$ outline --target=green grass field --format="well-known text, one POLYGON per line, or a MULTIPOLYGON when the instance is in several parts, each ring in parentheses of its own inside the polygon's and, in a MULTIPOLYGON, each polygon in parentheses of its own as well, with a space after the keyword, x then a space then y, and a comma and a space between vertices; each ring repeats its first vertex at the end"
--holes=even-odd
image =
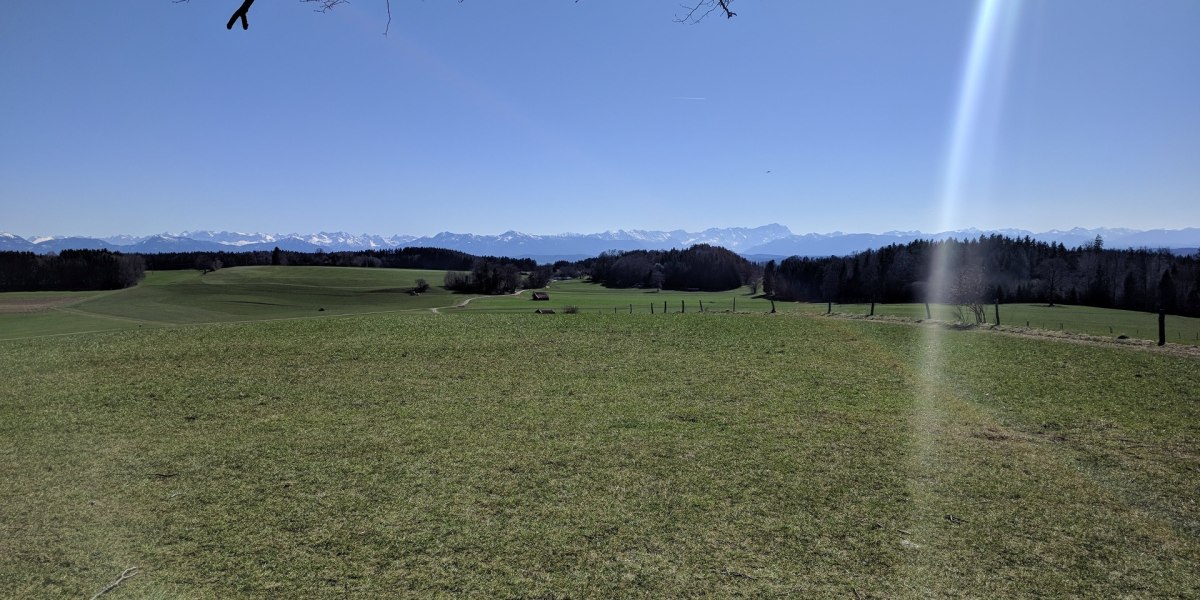
POLYGON ((450 305, 462 300, 440 288, 443 272, 414 270, 311 267, 244 267, 225 269, 203 275, 198 271, 150 272, 143 283, 131 289, 100 293, 40 293, 43 297, 61 301, 48 303, 42 311, 30 312, 31 294, 0 294, 0 340, 75 332, 279 319, 312 318, 375 312, 418 310, 450 305), (424 278, 434 287, 419 296, 408 295, 418 278, 424 278), (60 302, 73 297, 73 302, 60 302))
MULTIPOLYGON (((768 300, 753 297, 747 288, 722 292, 680 292, 636 289, 611 289, 579 279, 553 282, 547 289, 551 300, 543 302, 532 301, 528 292, 515 296, 490 297, 472 301, 463 312, 519 313, 532 312, 538 308, 549 308, 559 311, 570 305, 583 312, 630 314, 662 314, 665 302, 668 313, 700 312, 702 302, 707 312, 732 311, 735 307, 740 312, 767 312, 771 308, 768 300)), ((779 310, 787 306, 792 310, 799 310, 800 305, 795 303, 776 303, 779 310)))
POLYGON ((107 598, 396 596, 649 597, 760 595, 823 597, 1193 596, 1200 593, 1200 516, 1197 512, 1200 427, 1196 359, 1157 352, 1014 338, 981 331, 940 331, 945 361, 929 383, 923 359, 928 329, 877 322, 764 314, 581 315, 483 314, 445 319, 428 311, 117 332, 5 342, 0 347, 0 560, 0 597, 89 597, 131 565, 141 570, 107 598))
MULTIPOLYGON (((514 296, 478 297, 447 292, 439 286, 445 272, 435 271, 313 267, 247 267, 226 269, 204 275, 197 271, 153 272, 136 288, 107 292, 57 292, 0 294, 0 340, 139 328, 283 319, 320 318, 380 312, 436 310, 445 314, 502 313, 531 313, 537 308, 551 308, 561 313, 568 305, 586 313, 621 314, 655 314, 687 312, 769 312, 771 302, 751 294, 748 288, 712 293, 609 289, 580 280, 554 282, 549 288, 550 302, 533 302, 528 292, 514 296), (417 297, 407 294, 421 277, 434 287, 417 297)), ((1000 308, 1003 325, 1111 337, 1122 335, 1137 339, 1157 340, 1157 315, 1092 307, 1006 304, 1000 308)), ((1168 339, 1171 343, 1200 345, 1200 319, 1168 316, 1168 339)), ((919 304, 876 305, 876 316, 919 320, 925 318, 925 306, 919 304)), ((828 306, 823 303, 775 302, 777 313, 825 314, 828 306)), ((863 316, 871 311, 868 304, 834 304, 833 313, 842 316, 863 316)), ((933 305, 932 318, 951 322, 957 319, 954 307, 933 305)), ((986 315, 990 323, 995 319, 990 306, 986 315)))
POLYGON ((0 591, 0 597, 91 597, 133 565, 139 572, 104 598, 452 597, 640 597, 719 596, 872 597, 1197 597, 1200 588, 1200 359, 1186 348, 1120 347, 810 315, 825 305, 779 305, 780 314, 768 315, 769 303, 740 296, 733 315, 731 295, 609 291, 580 282, 555 282, 548 303, 517 297, 479 299, 453 310, 465 297, 436 291, 416 298, 401 292, 429 272, 267 268, 155 274, 139 288, 111 293, 0 296, 2 336, 0 351, 0 591), (610 310, 650 297, 667 301, 672 314, 610 310), (533 307, 579 305, 582 314, 533 315, 533 307), (58 336, 98 322, 113 331, 58 336))
MULTIPOLYGON (((1005 326, 1084 334, 1112 338, 1122 335, 1135 339, 1158 340, 1158 314, 1082 306, 1034 304, 1001 304, 1001 324, 1005 326)), ((1200 319, 1168 315, 1166 322, 1168 342, 1192 345, 1200 344, 1200 319)), ((916 320, 926 318, 924 304, 877 304, 875 314, 916 320)), ((844 315, 865 315, 870 313, 870 304, 834 304, 833 313, 844 315)), ((934 319, 953 321, 958 319, 954 306, 932 305, 930 311, 934 319)), ((986 312, 987 323, 995 323, 994 306, 988 305, 986 312)), ((826 305, 808 305, 824 313, 826 305)))

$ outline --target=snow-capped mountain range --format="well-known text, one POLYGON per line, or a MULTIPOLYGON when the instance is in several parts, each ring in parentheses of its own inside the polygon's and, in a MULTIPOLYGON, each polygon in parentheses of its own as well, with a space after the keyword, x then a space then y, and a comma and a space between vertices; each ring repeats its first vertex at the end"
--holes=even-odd
POLYGON ((842 232, 794 234, 784 225, 772 224, 756 227, 709 228, 701 232, 629 230, 607 231, 602 233, 538 235, 509 231, 494 236, 445 232, 430 236, 354 234, 333 232, 279 234, 201 231, 187 231, 139 237, 123 235, 101 238, 73 236, 36 236, 26 239, 10 233, 0 233, 0 249, 46 253, 72 249, 107 249, 133 253, 247 251, 280 249, 307 252, 328 252, 411 247, 435 247, 453 249, 473 254, 533 258, 543 262, 591 257, 608 250, 683 248, 700 243, 722 246, 752 258, 843 255, 893 244, 903 244, 919 239, 965 239, 994 234, 1030 238, 1072 247, 1088 244, 1101 235, 1107 248, 1164 248, 1183 253, 1194 253, 1200 245, 1200 228, 1140 230, 1121 228, 1078 228, 1040 232, 1017 229, 980 230, 974 228, 928 234, 917 231, 893 231, 875 234, 842 232))

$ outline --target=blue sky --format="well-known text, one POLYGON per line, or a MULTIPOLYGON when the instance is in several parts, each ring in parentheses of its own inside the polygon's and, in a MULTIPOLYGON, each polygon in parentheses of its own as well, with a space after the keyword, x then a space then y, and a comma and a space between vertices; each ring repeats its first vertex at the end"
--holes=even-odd
MULTIPOLYGON (((682 26, 678 0, 393 0, 389 36, 383 0, 359 0, 322 15, 292 0, 259 0, 251 11, 249 31, 223 28, 238 0, 49 3, 14 0, 0 19, 0 231, 31 234, 143 234, 194 229, 288 232, 326 230, 394 234, 602 231, 608 229, 690 229, 783 223, 797 232, 938 230, 950 135, 977 4, 964 0, 736 0, 737 17, 682 26)), ((988 111, 970 150, 954 227, 1051 229, 1078 226, 1176 228, 1200 225, 1200 2, 1193 0, 1025 0, 1018 5, 1007 68, 989 71, 988 111)))

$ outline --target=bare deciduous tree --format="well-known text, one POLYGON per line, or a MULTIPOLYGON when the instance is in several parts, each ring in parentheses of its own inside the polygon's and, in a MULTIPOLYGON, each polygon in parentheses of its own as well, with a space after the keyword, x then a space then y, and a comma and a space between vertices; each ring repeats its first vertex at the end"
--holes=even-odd
POLYGON ((964 323, 968 323, 967 312, 974 320, 975 324, 981 324, 986 322, 986 307, 984 303, 984 296, 986 291, 982 267, 977 264, 963 267, 958 273, 956 279, 952 282, 950 292, 952 301, 956 306, 956 312, 958 319, 964 323))
POLYGON ((1042 262, 1035 271, 1036 274, 1040 275, 1045 286, 1046 299, 1049 305, 1053 307, 1057 298, 1065 276, 1069 269, 1068 263, 1060 257, 1054 257, 1042 262))

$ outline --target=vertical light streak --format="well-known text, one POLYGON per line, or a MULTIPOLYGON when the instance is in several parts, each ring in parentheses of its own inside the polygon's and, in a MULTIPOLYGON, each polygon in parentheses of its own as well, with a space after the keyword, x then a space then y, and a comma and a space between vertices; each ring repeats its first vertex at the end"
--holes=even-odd
MULTIPOLYGON (((950 126, 939 204, 939 227, 942 232, 959 228, 959 210, 966 202, 983 202, 976 181, 972 181, 983 156, 990 154, 990 145, 994 145, 994 130, 998 121, 1000 100, 1003 96, 1010 52, 1021 0, 979 0, 960 77, 953 120, 950 126)), ((926 520, 936 494, 926 482, 940 479, 944 468, 941 436, 952 430, 962 406, 955 406, 954 391, 941 384, 941 373, 948 357, 942 344, 944 334, 936 324, 923 328, 920 353, 920 389, 916 389, 910 420, 912 447, 908 465, 913 502, 911 506, 913 522, 908 526, 916 536, 932 544, 941 533, 926 520)), ((945 303, 954 265, 945 243, 934 254, 926 295, 930 302, 945 303)), ((915 560, 902 570, 911 578, 928 577, 931 572, 917 568, 915 560)), ((921 587, 931 582, 915 582, 921 587)))
MULTIPOLYGON (((958 221, 960 209, 968 200, 967 183, 973 168, 979 165, 981 155, 991 154, 983 141, 992 141, 1005 86, 1021 0, 979 0, 961 74, 953 120, 951 124, 939 203, 938 231, 948 231, 961 226, 958 221)), ((950 257, 940 251, 935 254, 928 290, 930 298, 944 301, 949 283, 950 257)))

